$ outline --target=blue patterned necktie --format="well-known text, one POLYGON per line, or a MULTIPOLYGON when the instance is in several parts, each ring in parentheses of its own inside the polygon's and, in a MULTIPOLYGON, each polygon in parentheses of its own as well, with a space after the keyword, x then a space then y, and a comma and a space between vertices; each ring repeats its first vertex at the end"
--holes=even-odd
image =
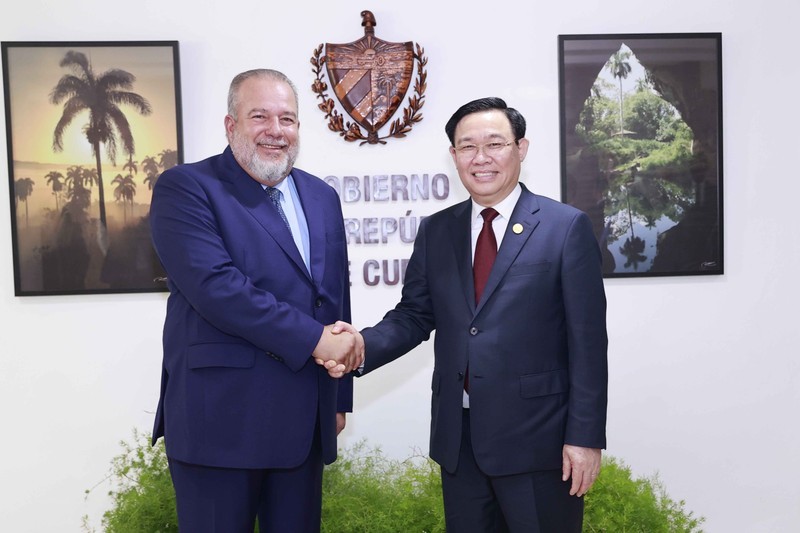
POLYGON ((289 224, 288 220, 283 209, 281 205, 281 201, 282 193, 279 189, 272 187, 266 187, 266 191, 271 200, 290 233, 291 233, 291 228, 289 224))

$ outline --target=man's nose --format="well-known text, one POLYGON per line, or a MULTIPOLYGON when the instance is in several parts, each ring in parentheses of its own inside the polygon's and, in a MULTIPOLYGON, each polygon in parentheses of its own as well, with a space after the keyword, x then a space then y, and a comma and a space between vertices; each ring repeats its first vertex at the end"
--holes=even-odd
POLYGON ((475 155, 473 158, 473 163, 481 164, 490 161, 492 158, 487 152, 485 147, 479 146, 475 155))
POLYGON ((281 134, 280 121, 279 117, 274 117, 268 119, 263 122, 263 127, 265 131, 270 134, 279 135, 281 134))

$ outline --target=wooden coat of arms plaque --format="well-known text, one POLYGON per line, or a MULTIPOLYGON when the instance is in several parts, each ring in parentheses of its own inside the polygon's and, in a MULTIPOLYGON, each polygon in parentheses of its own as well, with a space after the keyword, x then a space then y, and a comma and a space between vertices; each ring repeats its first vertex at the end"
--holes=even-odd
POLYGON ((424 104, 427 60, 421 47, 413 42, 397 43, 388 42, 375 37, 376 20, 372 12, 364 10, 361 14, 364 37, 348 44, 321 44, 315 50, 311 60, 316 78, 311 88, 321 100, 318 106, 328 120, 328 128, 349 142, 360 141, 360 144, 385 144, 387 138, 402 138, 423 118, 420 111, 424 104), (390 123, 388 134, 381 136, 380 131, 391 119, 400 107, 411 84, 415 61, 417 65, 417 76, 414 82, 414 92, 403 111, 402 119, 398 118, 390 123), (346 121, 336 108, 335 103, 328 95, 328 85, 324 80, 323 66, 334 93, 345 112, 352 118, 354 122, 346 121))

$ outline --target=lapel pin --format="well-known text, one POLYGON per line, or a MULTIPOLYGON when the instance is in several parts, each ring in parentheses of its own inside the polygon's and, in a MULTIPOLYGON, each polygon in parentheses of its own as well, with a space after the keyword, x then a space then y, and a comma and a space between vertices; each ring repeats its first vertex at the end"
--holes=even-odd
POLYGON ((513 225, 512 230, 514 233, 518 235, 522 233, 523 232, 523 228, 522 224, 518 223, 517 223, 513 225))

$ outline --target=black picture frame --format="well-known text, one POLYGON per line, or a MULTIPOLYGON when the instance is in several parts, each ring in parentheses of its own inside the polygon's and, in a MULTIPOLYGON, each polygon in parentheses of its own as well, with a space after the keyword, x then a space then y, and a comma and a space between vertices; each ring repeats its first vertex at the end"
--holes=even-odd
POLYGON ((721 33, 668 33, 664 34, 591 34, 558 36, 561 179, 561 200, 588 213, 603 255, 604 278, 723 274, 722 42, 721 33))
POLYGON ((5 42, 1 44, 6 126, 15 294, 19 296, 114 293, 166 292, 165 274, 151 244, 148 217, 152 186, 165 169, 183 162, 179 51, 178 41, 141 41, 61 42, 5 42))

